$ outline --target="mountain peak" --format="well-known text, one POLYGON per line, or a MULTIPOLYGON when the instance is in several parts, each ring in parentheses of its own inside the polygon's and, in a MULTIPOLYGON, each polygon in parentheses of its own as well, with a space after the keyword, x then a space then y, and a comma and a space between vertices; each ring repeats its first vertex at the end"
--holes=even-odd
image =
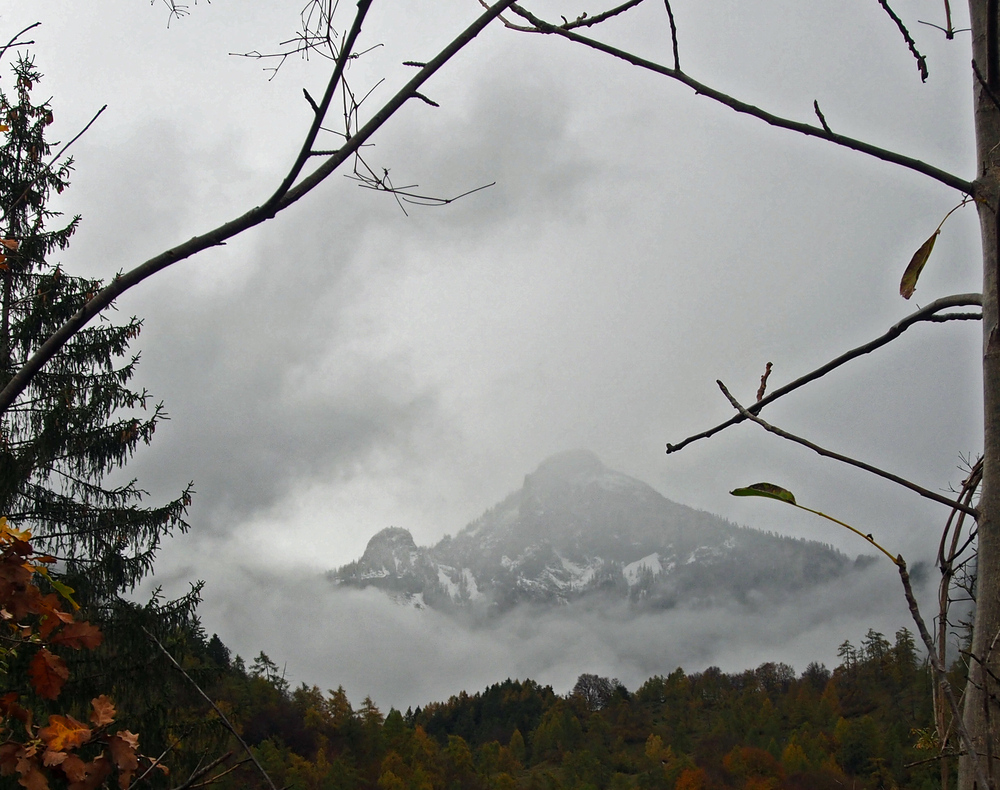
POLYGON ((387 547, 408 550, 416 550, 416 545, 411 533, 407 529, 398 527, 391 526, 381 530, 372 537, 369 541, 366 548, 366 554, 372 550, 380 550, 387 547))
POLYGON ((605 473, 607 469, 598 457, 591 451, 584 449, 576 449, 555 454, 542 462, 530 477, 535 478, 553 478, 575 483, 587 482, 605 473))
POLYGON ((719 518, 670 501, 641 481, 606 467, 593 452, 577 449, 551 456, 525 477, 523 488, 510 494, 453 537, 428 548, 417 548, 407 529, 386 528, 372 538, 362 558, 330 575, 337 583, 360 586, 375 585, 413 605, 499 614, 521 603, 548 604, 586 597, 616 605, 623 599, 642 609, 663 609, 681 604, 700 605, 732 601, 755 607, 847 573, 853 568, 848 558, 828 547, 739 528, 719 518))

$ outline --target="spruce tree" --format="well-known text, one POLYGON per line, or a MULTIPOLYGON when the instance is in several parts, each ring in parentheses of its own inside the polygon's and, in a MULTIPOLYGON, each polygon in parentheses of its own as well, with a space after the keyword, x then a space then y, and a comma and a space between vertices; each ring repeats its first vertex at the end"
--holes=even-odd
MULTIPOLYGON (((187 530, 184 513, 190 501, 190 487, 175 500, 150 508, 135 480, 112 486, 104 481, 125 465, 141 442, 148 445, 159 422, 166 418, 162 404, 151 405, 148 393, 130 387, 139 357, 129 347, 140 331, 141 321, 134 317, 120 325, 104 319, 80 331, 35 379, 12 407, 0 417, 0 512, 20 527, 32 530, 36 544, 63 561, 65 573, 76 581, 85 600, 100 604, 133 587, 149 572, 160 540, 174 530, 187 530)), ((101 287, 99 281, 66 275, 55 256, 67 247, 81 220, 77 215, 63 225, 60 213, 50 208, 50 200, 68 186, 73 159, 53 160, 52 145, 46 137, 54 116, 47 100, 36 104, 31 96, 41 77, 31 58, 22 55, 13 66, 14 87, 0 91, 0 280, 0 376, 5 384, 53 330, 62 324, 101 287)))
MULTIPOLYGON (((59 559, 57 568, 85 610, 85 616, 99 624, 105 638, 99 649, 65 657, 72 667, 73 681, 67 685, 59 704, 86 706, 96 694, 108 693, 119 707, 123 724, 142 734, 145 748, 163 750, 170 742, 169 731, 206 728, 204 715, 192 717, 193 692, 171 674, 167 660, 146 635, 151 633, 177 656, 201 666, 206 640, 195 613, 201 586, 173 602, 156 592, 145 606, 123 598, 150 572, 160 541, 173 531, 186 531, 185 512, 190 502, 191 486, 169 503, 150 507, 135 480, 111 485, 105 480, 119 474, 140 444, 149 444, 158 424, 167 417, 161 404, 152 404, 148 392, 130 387, 139 357, 129 349, 141 330, 141 321, 134 317, 119 324, 103 319, 77 333, 0 419, 0 513, 21 529, 31 529, 34 545, 59 559)), ((47 136, 54 118, 48 100, 36 104, 32 97, 42 76, 31 58, 22 55, 13 66, 13 87, 0 82, 0 377, 5 384, 53 330, 66 321, 101 287, 100 281, 67 275, 58 259, 81 222, 78 215, 66 222, 49 202, 68 187, 73 159, 57 157, 47 136)), ((13 667, 10 677, 24 677, 25 667, 13 667)))

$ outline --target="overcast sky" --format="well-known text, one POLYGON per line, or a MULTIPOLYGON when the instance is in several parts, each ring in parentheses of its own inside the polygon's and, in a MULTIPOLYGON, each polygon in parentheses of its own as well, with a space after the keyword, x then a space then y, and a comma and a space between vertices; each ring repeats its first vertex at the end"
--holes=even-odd
MULTIPOLYGON (((395 180, 444 197, 495 181, 496 185, 444 208, 401 209, 338 174, 286 213, 226 245, 177 265, 123 297, 118 309, 144 318, 140 383, 164 401, 171 418, 128 468, 160 500, 195 482, 190 533, 164 547, 157 578, 172 593, 205 578, 204 625, 245 654, 265 647, 297 683, 345 684, 353 699, 371 692, 381 704, 409 704, 519 674, 566 686, 581 671, 599 671, 635 682, 678 661, 695 670, 715 660, 734 670, 769 658, 832 660, 839 641, 859 638, 869 623, 890 631, 908 623, 889 565, 887 592, 827 612, 823 636, 802 629, 810 607, 773 613, 779 628, 724 647, 669 651, 654 641, 629 665, 621 633, 587 624, 576 626, 578 662, 519 630, 467 638, 429 612, 421 621, 362 594, 332 599, 311 575, 356 559, 376 530, 404 526, 424 546, 455 532, 519 485, 545 457, 567 448, 588 447, 614 468, 650 483, 665 496, 751 526, 819 539, 857 555, 866 547, 793 509, 727 496, 731 488, 764 479, 790 487, 801 501, 863 528, 912 561, 932 556, 945 509, 745 425, 666 457, 664 447, 731 415, 716 378, 750 403, 767 360, 776 386, 879 334, 916 307, 897 296, 905 262, 961 196, 924 176, 742 117, 669 81, 550 37, 524 35, 495 24, 428 83, 424 91, 440 108, 412 101, 376 136, 365 157, 395 180), (423 642, 414 654, 453 658, 432 684, 401 678, 395 647, 377 628, 423 642), (315 624, 298 623, 289 602, 313 595, 315 624), (376 671, 368 641, 383 645, 376 671)), ((295 31, 302 1, 204 0, 168 28, 165 6, 134 0, 1 2, 0 18, 9 34, 36 20, 34 54, 55 111, 54 139, 69 139, 105 103, 109 108, 74 149, 77 171, 60 207, 84 215, 80 232, 60 260, 70 272, 108 277, 265 201, 292 160, 311 115, 301 89, 321 94, 328 64, 290 60, 273 79, 255 62, 228 53, 272 49, 295 31)), ((938 0, 912 0, 898 7, 928 59, 931 78, 924 84, 892 20, 871 0, 830 4, 675 0, 682 66, 696 78, 778 113, 811 123, 816 98, 832 128, 935 164, 964 178, 974 177, 968 34, 951 41, 916 20, 941 22, 938 0)), ((961 457, 980 452, 979 325, 918 325, 895 344, 768 409, 764 416, 781 426, 940 490, 959 482, 961 457)), ((426 61, 480 12, 475 0, 375 1, 360 48, 382 45, 351 65, 351 84, 375 107, 413 73, 402 61, 426 61)), ((912 302, 979 289, 977 224, 971 207, 946 224, 912 302)), ((669 64, 671 38, 662 5, 651 1, 601 35, 669 64)), ((554 20, 600 7, 547 0, 531 6, 554 20)))

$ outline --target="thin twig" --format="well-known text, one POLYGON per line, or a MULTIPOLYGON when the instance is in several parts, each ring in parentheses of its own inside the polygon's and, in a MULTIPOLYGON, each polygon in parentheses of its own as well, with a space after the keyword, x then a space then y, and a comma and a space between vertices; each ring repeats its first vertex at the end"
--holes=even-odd
MULTIPOLYGON (((497 17, 506 28, 521 32, 541 32, 532 27, 515 25, 502 15, 497 17)), ((481 6, 486 9, 490 7, 487 0, 478 0, 481 6)))
POLYGON ((756 398, 758 402, 763 399, 766 391, 767 381, 772 371, 772 364, 770 361, 766 363, 764 374, 761 376, 759 389, 756 394, 756 398))
POLYGON ((674 69, 679 72, 681 69, 679 61, 679 54, 677 30, 675 20, 669 0, 664 0, 665 7, 668 17, 670 27, 674 62, 674 69))
POLYGON ((944 0, 944 4, 946 20, 946 38, 950 40, 954 37, 954 31, 952 23, 950 4, 950 0, 944 0))
MULTIPOLYGON (((747 410, 757 415, 765 406, 783 396, 805 385, 826 375, 839 367, 856 358, 872 352, 894 340, 911 326, 922 321, 940 322, 952 320, 980 320, 982 315, 975 313, 965 313, 937 315, 939 311, 949 308, 982 304, 982 294, 960 294, 941 298, 916 311, 895 324, 883 335, 867 343, 850 350, 811 372, 777 389, 747 410)), ((693 435, 676 444, 666 444, 666 454, 678 451, 691 443, 711 436, 726 428, 744 421, 744 417, 738 414, 728 420, 698 434, 693 435)))
MULTIPOLYGON (((949 517, 943 530, 938 553, 938 563, 943 575, 964 549, 959 550, 957 546, 964 520, 964 513, 954 510, 949 517), (957 514, 958 519, 956 523, 949 555, 945 557, 945 547, 952 523, 957 514)), ((970 471, 959 492, 959 500, 970 504, 981 482, 983 471, 983 459, 979 458, 970 471)))
POLYGON ((68 149, 79 139, 83 136, 96 121, 101 114, 107 109, 108 105, 104 104, 97 112, 89 122, 72 139, 68 141, 50 161, 43 167, 39 171, 31 181, 29 181, 24 190, 18 198, 14 200, 10 206, 2 208, 1 219, 7 216, 9 212, 25 198, 33 185, 41 178, 44 173, 50 171, 68 149))
MULTIPOLYGON (((217 766, 234 756, 232 751, 228 751, 204 766, 197 768, 188 778, 185 782, 171 790, 188 790, 188 788, 198 787, 203 785, 195 784, 217 766)), ((242 761, 226 771, 228 772, 247 761, 242 761)))
POLYGON ((904 594, 912 617, 928 652, 928 656, 946 698, 952 711, 953 721, 969 757, 980 786, 986 788, 990 787, 977 754, 970 734, 965 725, 963 717, 948 680, 946 668, 938 659, 933 643, 919 610, 912 588, 905 561, 900 554, 897 559, 897 566, 904 589, 904 594))
POLYGON ((575 20, 567 23, 562 27, 567 30, 581 27, 588 27, 602 23, 608 19, 623 13, 638 5, 645 0, 629 0, 623 4, 595 16, 589 16, 585 13, 575 20))
POLYGON ((818 100, 814 100, 814 111, 820 123, 823 128, 827 132, 832 134, 832 131, 829 126, 818 104, 818 100))
POLYGON ((917 50, 915 43, 902 21, 894 12, 888 4, 887 0, 878 0, 879 3, 894 22, 902 35, 908 47, 916 60, 922 81, 926 82, 928 75, 928 70, 925 57, 917 50))
POLYGON ((917 23, 937 29, 945 33, 947 39, 954 39, 955 34, 961 32, 970 32, 972 28, 952 28, 950 31, 945 28, 933 23, 921 20, 917 23))
POLYGON ((902 766, 906 769, 935 762, 952 757, 962 757, 966 752, 959 752, 953 753, 942 753, 932 757, 905 764, 902 766))
MULTIPOLYGON (((965 550, 975 534, 975 529, 970 530, 969 538, 963 546, 958 547, 966 514, 954 509, 949 515, 942 533, 938 554, 938 562, 941 574, 938 592, 938 638, 937 645, 939 662, 943 666, 948 666, 947 655, 948 640, 947 635, 949 611, 952 602, 951 587, 957 571, 962 567, 962 563, 956 566, 955 561, 965 550), (945 546, 954 522, 950 552, 945 556, 945 546)), ((942 750, 946 748, 952 725, 945 720, 945 710, 941 703, 942 690, 935 684, 932 688, 933 696, 934 720, 942 750)), ((958 493, 960 501, 970 506, 982 478, 983 462, 981 457, 971 468, 958 493)), ((942 777, 947 773, 947 763, 941 763, 942 777)), ((946 785, 943 777, 942 786, 946 785)))
POLYGON ((0 60, 10 48, 18 46, 27 46, 35 43, 34 40, 26 41, 19 41, 20 37, 32 29, 40 26, 40 21, 27 26, 10 39, 9 42, 0 49, 0 60))
POLYGON ((703 95, 736 111, 759 119, 770 125, 821 139, 918 172, 930 177, 965 194, 974 194, 975 187, 973 183, 925 162, 853 138, 828 131, 820 126, 815 126, 775 115, 756 106, 740 100, 698 81, 681 71, 640 57, 631 53, 542 20, 519 5, 513 4, 511 10, 534 25, 536 29, 528 31, 549 34, 554 34, 675 80, 689 87, 697 94, 703 95))
POLYGON ((150 761, 150 764, 142 774, 135 778, 134 782, 136 784, 145 778, 157 765, 161 764, 168 753, 175 748, 182 738, 177 738, 170 743, 157 759, 150 761))
POLYGON ((200 686, 181 666, 173 656, 160 642, 153 634, 143 627, 143 631, 152 642, 158 647, 174 666, 194 687, 199 694, 205 699, 220 718, 224 725, 241 745, 267 782, 272 790, 278 790, 269 775, 261 765, 249 747, 222 711, 200 686))
POLYGON ((419 99, 427 104, 436 108, 440 108, 440 104, 432 100, 423 94, 419 92, 415 92, 413 97, 419 99))
MULTIPOLYGON (((218 781, 228 774, 237 770, 242 766, 249 762, 247 758, 236 763, 225 770, 206 780, 192 786, 194 788, 205 787, 218 781)), ((176 788, 173 790, 183 790, 180 788, 176 788)))
POLYGON ((806 439, 790 433, 768 423, 742 406, 731 394, 722 381, 717 381, 718 386, 736 410, 746 418, 758 424, 769 432, 810 449, 822 456, 827 457, 869 472, 906 488, 928 499, 977 517, 978 513, 975 509, 966 505, 959 501, 953 501, 942 495, 896 475, 867 463, 826 449, 806 439))
POLYGON ((317 116, 320 112, 319 107, 306 88, 303 88, 303 93, 306 100, 314 112, 317 116))
POLYGON ((297 158, 279 186, 262 207, 266 210, 275 205, 284 197, 294 184, 308 160, 321 127, 350 58, 355 43, 361 32, 362 25, 373 0, 359 0, 353 23, 345 39, 323 96, 317 106, 314 102, 314 119, 306 135, 297 158))

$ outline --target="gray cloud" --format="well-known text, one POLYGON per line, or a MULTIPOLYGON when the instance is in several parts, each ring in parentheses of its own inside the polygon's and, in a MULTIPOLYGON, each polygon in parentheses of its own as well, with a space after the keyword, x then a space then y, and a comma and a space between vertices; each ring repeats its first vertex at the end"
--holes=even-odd
POLYGON ((444 699, 463 690, 471 692, 508 677, 531 678, 567 693, 581 672, 619 677, 632 690, 653 674, 667 674, 679 666, 690 672, 715 664, 732 673, 769 661, 785 661, 801 672, 811 660, 837 666, 836 649, 845 638, 857 644, 870 626, 891 636, 902 626, 913 630, 894 570, 885 562, 848 586, 819 588, 800 600, 753 613, 726 609, 680 609, 637 617, 615 609, 589 611, 576 605, 546 612, 517 611, 495 623, 471 630, 439 612, 401 607, 376 590, 335 590, 318 578, 293 582, 259 572, 248 572, 238 586, 204 604, 205 625, 249 659, 261 649, 286 669, 289 682, 315 684, 325 688, 343 685, 354 702, 370 694, 380 706, 404 708, 444 699))

